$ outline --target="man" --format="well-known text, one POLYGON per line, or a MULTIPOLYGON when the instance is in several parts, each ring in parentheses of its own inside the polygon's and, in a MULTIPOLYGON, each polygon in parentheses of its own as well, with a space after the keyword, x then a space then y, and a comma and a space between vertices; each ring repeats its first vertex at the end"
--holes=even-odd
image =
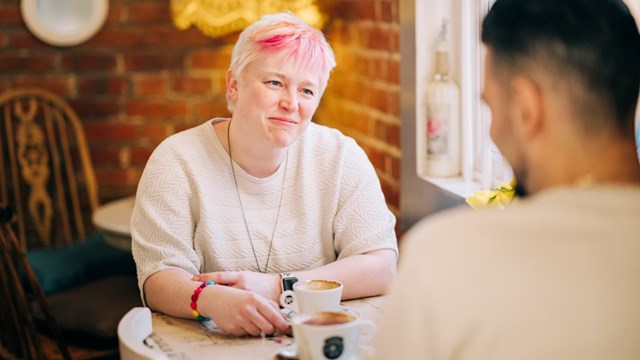
POLYGON ((381 331, 378 357, 385 359, 640 359, 640 168, 634 143, 634 117, 640 81, 640 34, 628 9, 621 0, 497 0, 483 23, 482 38, 487 47, 483 98, 492 110, 491 136, 515 171, 522 200, 502 211, 461 209, 431 217, 413 228, 405 237, 398 281, 387 304, 381 331))

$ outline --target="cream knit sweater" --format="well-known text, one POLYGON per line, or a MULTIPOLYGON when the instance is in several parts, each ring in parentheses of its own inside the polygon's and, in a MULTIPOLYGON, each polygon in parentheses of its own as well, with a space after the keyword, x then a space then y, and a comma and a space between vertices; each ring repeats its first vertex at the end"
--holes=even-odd
MULTIPOLYGON (((275 174, 263 179, 253 177, 234 164, 242 203, 260 267, 263 271, 269 257, 268 273, 310 269, 353 255, 380 249, 391 249, 398 252, 394 230, 395 218, 387 207, 375 171, 362 149, 351 139, 336 130, 312 123, 300 139, 289 147, 288 166, 283 164, 275 174), (268 252, 281 192, 284 191, 270 257, 268 252)), ((226 119, 214 119, 201 125, 172 136, 160 144, 150 157, 139 184, 131 223, 133 256, 136 262, 140 289, 150 275, 165 268, 181 268, 193 274, 206 272, 243 270, 258 271, 239 203, 227 153, 216 136, 212 124, 226 119)))

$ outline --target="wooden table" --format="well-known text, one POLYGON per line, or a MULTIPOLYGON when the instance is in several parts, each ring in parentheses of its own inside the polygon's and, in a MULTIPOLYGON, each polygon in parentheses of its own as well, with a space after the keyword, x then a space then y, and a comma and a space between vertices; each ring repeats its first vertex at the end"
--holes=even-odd
MULTIPOLYGON (((150 335, 141 338, 146 349, 158 354, 152 358, 183 359, 181 360, 199 359, 275 359, 278 352, 294 344, 294 339, 285 335, 264 338, 240 337, 229 336, 215 330, 209 330, 204 326, 194 320, 182 319, 158 313, 151 313, 151 322, 150 335)), ((342 305, 358 310, 365 318, 373 321, 379 327, 383 297, 373 297, 343 302, 342 305)), ((122 360, 144 358, 126 356, 122 353, 122 360)), ((375 334, 370 344, 365 345, 375 349, 375 334)), ((126 330, 132 329, 119 329, 119 335, 126 330)))

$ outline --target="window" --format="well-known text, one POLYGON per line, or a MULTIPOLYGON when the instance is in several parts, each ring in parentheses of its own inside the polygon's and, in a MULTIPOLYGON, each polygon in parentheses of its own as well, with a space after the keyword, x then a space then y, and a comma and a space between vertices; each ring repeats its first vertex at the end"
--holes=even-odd
POLYGON ((475 24, 467 30, 467 43, 468 52, 462 52, 463 62, 468 62, 469 73, 462 73, 462 86, 471 88, 473 98, 469 102, 471 113, 465 125, 471 134, 470 139, 462 146, 467 146, 472 150, 464 153, 469 163, 466 168, 465 180, 472 181, 479 183, 484 187, 494 187, 511 180, 513 175, 510 167, 490 137, 489 131, 491 122, 491 112, 487 105, 480 100, 483 84, 485 50, 480 40, 480 32, 482 20, 495 0, 482 0, 479 4, 477 9, 472 9, 472 2, 466 2, 463 6, 470 7, 462 9, 463 18, 468 17, 467 22, 475 24))

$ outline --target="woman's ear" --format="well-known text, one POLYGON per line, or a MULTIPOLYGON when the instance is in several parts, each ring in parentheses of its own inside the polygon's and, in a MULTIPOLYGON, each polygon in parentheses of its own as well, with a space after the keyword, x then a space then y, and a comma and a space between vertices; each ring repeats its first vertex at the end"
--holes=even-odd
POLYGON ((238 82, 236 76, 232 71, 233 70, 229 69, 226 74, 226 80, 227 94, 228 98, 234 102, 236 102, 238 97, 238 82))
POLYGON ((537 136, 545 127, 545 117, 544 100, 541 87, 531 78, 524 76, 517 76, 511 80, 512 93, 511 97, 512 101, 512 117, 514 120, 514 126, 521 134, 525 139, 537 136))

